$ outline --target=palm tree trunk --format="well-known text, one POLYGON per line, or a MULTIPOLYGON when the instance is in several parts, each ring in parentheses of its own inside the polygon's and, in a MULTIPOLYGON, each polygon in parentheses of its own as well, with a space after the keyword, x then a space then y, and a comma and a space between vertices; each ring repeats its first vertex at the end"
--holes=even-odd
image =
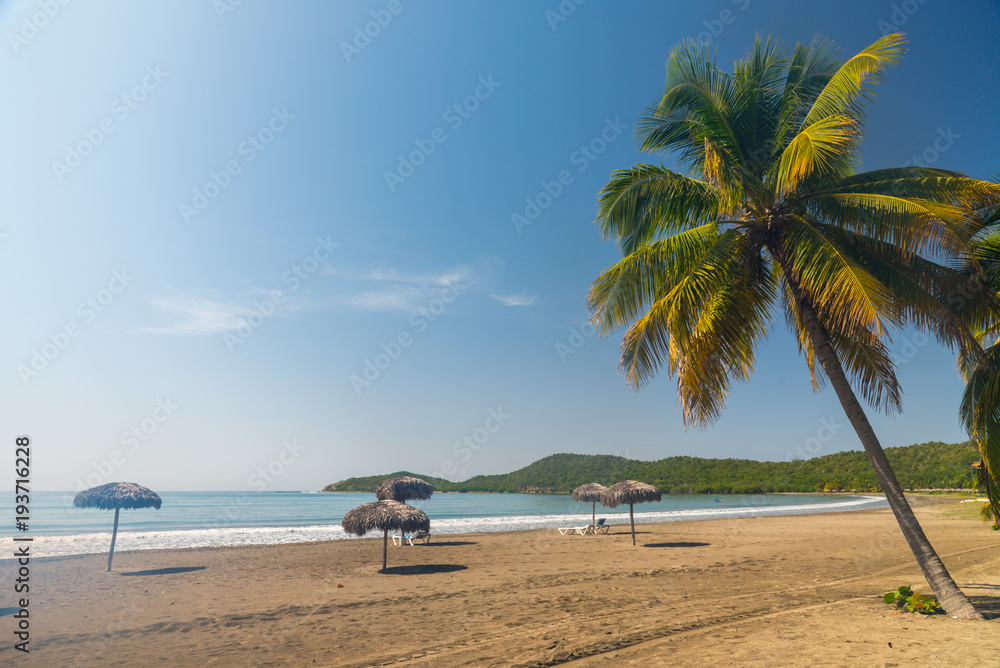
POLYGON ((879 482, 900 527, 927 581, 937 596, 942 608, 950 614, 965 619, 984 619, 957 586, 922 530, 906 499, 888 460, 859 402, 851 387, 826 331, 809 301, 787 270, 785 276, 793 287, 803 326, 809 337, 815 356, 829 379, 876 472, 879 482))
POLYGON ((107 572, 111 571, 114 548, 115 545, 119 519, 120 508, 115 508, 115 515, 112 539, 110 548, 107 568, 107 572))

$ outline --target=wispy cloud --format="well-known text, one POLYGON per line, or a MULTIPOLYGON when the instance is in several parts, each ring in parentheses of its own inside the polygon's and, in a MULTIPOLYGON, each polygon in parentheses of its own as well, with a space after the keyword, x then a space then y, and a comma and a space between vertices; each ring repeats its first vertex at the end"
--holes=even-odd
POLYGON ((532 295, 530 296, 523 292, 522 293, 513 295, 505 295, 491 294, 492 297, 507 306, 529 306, 534 304, 537 298, 537 295, 532 295))
POLYGON ((164 314, 173 318, 176 322, 166 327, 145 328, 140 331, 155 333, 200 335, 219 333, 234 330, 244 322, 244 316, 250 313, 247 308, 231 304, 225 304, 209 299, 174 298, 153 298, 150 303, 164 314))
POLYGON ((346 296, 341 299, 342 303, 363 310, 386 311, 396 310, 411 311, 437 296, 441 291, 440 287, 433 289, 404 285, 393 285, 383 288, 346 296))
POLYGON ((337 275, 350 283, 354 291, 338 298, 339 302, 355 309, 373 311, 402 311, 411 312, 426 305, 431 301, 441 296, 442 292, 453 288, 463 292, 479 284, 490 280, 492 273, 503 263, 495 258, 485 258, 474 264, 462 264, 439 272, 411 273, 388 268, 381 268, 359 271, 341 268, 336 271, 337 275))
MULTIPOLYGON (((179 297, 153 298, 149 301, 162 315, 173 320, 172 324, 166 326, 143 328, 138 331, 150 333, 181 335, 212 335, 234 330, 247 325, 246 317, 255 312, 254 297, 249 297, 237 303, 225 303, 219 300, 202 297, 179 297)), ((277 315, 278 308, 272 299, 274 295, 266 291, 256 291, 256 302, 270 301, 277 315)))
MULTIPOLYGON (((297 311, 331 307, 335 304, 359 311, 400 311, 412 313, 448 293, 488 288, 503 267, 503 260, 485 255, 474 263, 457 265, 437 272, 413 273, 390 268, 360 269, 326 264, 321 273, 334 279, 323 288, 318 296, 315 291, 310 297, 300 293, 253 288, 240 295, 231 297, 216 290, 203 290, 194 295, 152 298, 150 302, 165 325, 142 328, 137 331, 148 333, 178 335, 209 335, 231 332, 248 325, 247 318, 259 310, 255 303, 266 302, 273 304, 273 316, 287 317, 297 311), (275 300, 281 291, 280 306, 275 300)), ((533 303, 535 298, 522 295, 507 297, 493 295, 508 305, 525 305, 533 303)))
POLYGON ((438 273, 411 274, 385 268, 380 268, 369 271, 364 277, 370 280, 381 282, 390 282, 400 284, 427 286, 445 286, 471 280, 473 269, 470 265, 460 265, 444 272, 438 273))

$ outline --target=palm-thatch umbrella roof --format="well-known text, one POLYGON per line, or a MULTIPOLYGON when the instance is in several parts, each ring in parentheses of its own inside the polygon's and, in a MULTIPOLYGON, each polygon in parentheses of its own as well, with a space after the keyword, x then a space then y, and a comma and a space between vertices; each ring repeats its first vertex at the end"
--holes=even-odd
POLYGON ((661 492, 655 486, 632 480, 627 480, 615 484, 605 490, 601 495, 600 500, 603 506, 611 508, 626 504, 630 505, 630 516, 633 545, 635 544, 634 514, 633 510, 634 504, 661 500, 661 492))
POLYGON ((389 531, 414 532, 420 531, 429 532, 430 528, 428 517, 423 511, 396 500, 380 500, 359 506, 346 513, 341 523, 342 528, 349 534, 362 536, 371 531, 378 530, 383 531, 383 561, 382 570, 386 570, 387 556, 387 539, 389 531))
POLYGON ((609 508, 614 508, 620 505, 641 503, 661 500, 661 492, 655 487, 645 483, 632 480, 627 480, 615 484, 607 488, 600 498, 602 505, 609 508))
POLYGON ((119 513, 122 508, 129 509, 145 508, 152 507, 159 510, 162 503, 161 498, 152 490, 131 482, 117 482, 102 485, 79 492, 74 499, 74 505, 81 508, 97 508, 107 510, 115 509, 114 525, 107 569, 110 573, 119 520, 119 513))
POLYGON ((601 494, 608 488, 603 485, 596 483, 591 483, 580 486, 573 490, 572 497, 574 501, 583 502, 592 502, 592 525, 596 524, 596 502, 601 501, 601 494))
POLYGON ((385 481, 375 489, 377 500, 393 500, 403 502, 410 499, 426 500, 432 496, 434 489, 431 484, 419 478, 404 475, 391 478, 385 481))
POLYGON ((93 507, 108 510, 121 508, 130 509, 152 507, 159 509, 162 503, 161 498, 152 490, 134 483, 126 482, 116 482, 95 487, 79 492, 74 499, 74 505, 83 508, 93 507))

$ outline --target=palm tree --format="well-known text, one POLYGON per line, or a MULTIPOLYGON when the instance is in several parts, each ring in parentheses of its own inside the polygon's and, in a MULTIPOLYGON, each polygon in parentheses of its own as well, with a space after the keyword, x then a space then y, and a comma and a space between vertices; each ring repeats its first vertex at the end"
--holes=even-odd
POLYGON ((970 366, 983 354, 971 330, 986 318, 993 300, 979 284, 947 262, 968 255, 970 242, 979 228, 968 202, 1000 198, 997 187, 945 170, 910 167, 854 172, 872 87, 903 55, 903 35, 887 35, 845 62, 831 42, 819 38, 789 54, 779 42, 759 39, 731 75, 717 68, 707 50, 686 42, 674 48, 667 61, 666 90, 638 122, 637 137, 643 151, 673 152, 690 175, 647 163, 614 173, 600 195, 597 223, 605 240, 616 240, 623 257, 594 280, 588 300, 594 322, 603 336, 625 326, 620 365, 629 385, 642 388, 663 364, 677 381, 685 425, 707 426, 722 413, 732 382, 748 380, 754 369, 756 348, 763 342, 780 307, 812 374, 814 390, 829 381, 867 452, 905 538, 943 607, 953 616, 982 618, 955 584, 918 524, 854 390, 871 406, 889 413, 899 412, 901 394, 888 344, 891 331, 911 325, 955 349, 970 366), (970 296, 959 309, 949 299, 957 290, 970 296))
MULTIPOLYGON (((995 530, 1000 529, 1000 317, 980 329, 977 338, 985 347, 986 360, 963 370, 966 380, 966 387, 960 407, 960 413, 963 424, 978 446, 982 457, 978 472, 979 485, 989 501, 982 509, 982 516, 995 530)), ((972 254, 973 260, 967 263, 967 273, 980 276, 986 289, 994 293, 1000 293, 1000 211, 1000 205, 987 203, 977 211, 984 229, 974 242, 972 254)))

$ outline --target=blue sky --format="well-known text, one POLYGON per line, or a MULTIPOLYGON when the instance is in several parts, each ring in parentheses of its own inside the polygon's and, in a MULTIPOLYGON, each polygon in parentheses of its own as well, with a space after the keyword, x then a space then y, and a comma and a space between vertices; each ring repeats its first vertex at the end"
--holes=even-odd
MULTIPOLYGON (((831 391, 813 395, 805 366, 779 316, 752 381, 735 389, 723 418, 706 431, 683 430, 673 380, 663 374, 640 393, 627 388, 617 369, 619 336, 603 340, 586 330, 588 285, 618 255, 593 226, 596 196, 613 171, 641 161, 673 164, 672 156, 643 156, 634 149, 631 125, 662 87, 664 62, 672 46, 688 37, 710 43, 727 70, 761 32, 793 45, 820 32, 852 54, 892 28, 909 34, 909 54, 880 87, 864 147, 864 168, 898 165, 917 157, 934 165, 985 178, 998 169, 996 4, 717 1, 693 3, 523 2, 484 3, 374 2, 262 2, 80 3, 28 0, 0 4, 0 70, 8 102, 0 108, 0 152, 7 157, 0 201, 0 270, 5 327, 0 328, 2 434, 31 436, 34 488, 63 491, 124 479, 162 490, 315 489, 342 478, 404 469, 456 479, 513 470, 554 452, 615 453, 647 460, 679 455, 780 460, 860 447, 831 391)), ((903 417, 873 419, 884 446, 965 439, 955 413, 962 385, 950 352, 903 331, 892 343, 905 393, 903 417)))

